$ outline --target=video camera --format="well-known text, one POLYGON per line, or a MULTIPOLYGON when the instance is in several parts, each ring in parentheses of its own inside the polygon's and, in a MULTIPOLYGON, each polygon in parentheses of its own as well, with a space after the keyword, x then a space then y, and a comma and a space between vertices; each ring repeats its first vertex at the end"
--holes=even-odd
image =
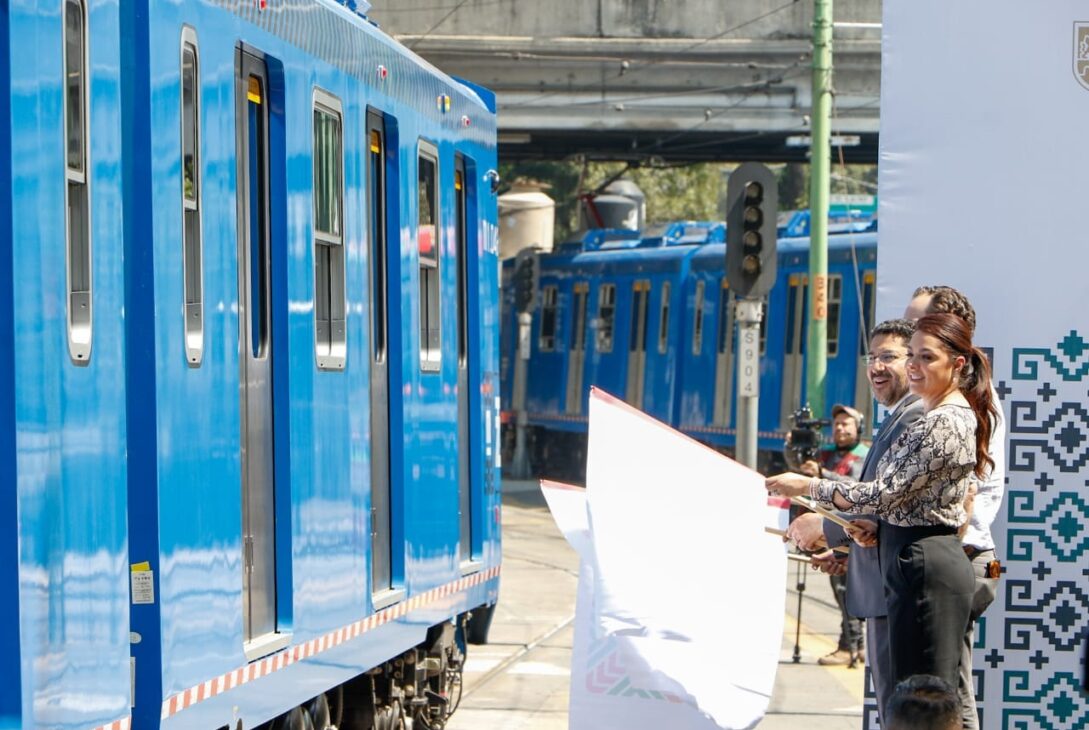
POLYGON ((806 406, 791 414, 792 427, 784 449, 791 452, 787 455, 793 458, 788 460, 798 464, 811 460, 819 460, 819 454, 823 441, 823 429, 832 423, 825 419, 815 419, 810 408, 806 406))

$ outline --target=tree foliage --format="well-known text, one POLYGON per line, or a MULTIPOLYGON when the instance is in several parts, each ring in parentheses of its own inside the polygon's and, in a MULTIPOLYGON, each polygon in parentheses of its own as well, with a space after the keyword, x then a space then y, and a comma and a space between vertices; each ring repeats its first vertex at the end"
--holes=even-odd
MULTIPOLYGON (((725 218, 725 198, 728 175, 735 165, 719 163, 703 163, 679 166, 631 166, 622 162, 596 162, 576 160, 538 161, 501 164, 500 173, 507 186, 518 178, 532 179, 547 184, 546 192, 556 201, 556 241, 566 240, 577 231, 579 194, 601 190, 612 179, 627 178, 636 183, 647 197, 647 223, 681 220, 721 220, 725 218)), ((778 174, 780 210, 807 209, 809 199, 810 169, 808 164, 792 163, 771 166, 778 174)), ((877 167, 870 165, 832 165, 831 193, 876 193, 877 167)))
POLYGON ((647 222, 688 219, 699 220, 721 219, 723 215, 720 201, 725 191, 724 167, 719 164, 709 163, 672 167, 631 167, 621 162, 585 162, 570 160, 566 161, 537 161, 501 165, 501 178, 509 183, 519 178, 533 179, 550 185, 546 192, 557 202, 556 237, 558 241, 566 239, 576 232, 578 219, 578 196, 583 193, 599 191, 613 179, 626 178, 636 183, 647 197, 647 222))

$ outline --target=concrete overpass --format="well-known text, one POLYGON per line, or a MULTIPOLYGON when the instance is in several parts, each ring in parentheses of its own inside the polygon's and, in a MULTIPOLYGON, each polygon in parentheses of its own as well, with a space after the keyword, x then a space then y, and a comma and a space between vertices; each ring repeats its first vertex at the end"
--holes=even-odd
MULTIPOLYGON (((582 153, 596 159, 733 160, 804 161, 810 99, 812 0, 388 0, 373 7, 369 17, 442 69, 492 88, 498 93, 501 154, 505 160, 554 159, 582 153)), ((856 144, 843 148, 848 162, 877 162, 881 0, 837 0, 836 5, 835 60, 836 114, 833 130, 856 144)))

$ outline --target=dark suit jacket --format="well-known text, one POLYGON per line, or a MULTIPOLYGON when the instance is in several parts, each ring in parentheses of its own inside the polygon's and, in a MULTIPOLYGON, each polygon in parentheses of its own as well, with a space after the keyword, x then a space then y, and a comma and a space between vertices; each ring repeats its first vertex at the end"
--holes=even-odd
MULTIPOLYGON (((883 579, 878 560, 878 548, 865 548, 853 543, 842 528, 829 520, 824 520, 825 536, 830 546, 851 544, 848 572, 846 606, 848 613, 860 619, 887 615, 887 610, 883 587, 883 579)), ((909 394, 901 404, 883 422, 864 462, 860 481, 866 482, 875 480, 879 461, 886 451, 906 429, 923 416, 923 404, 917 395, 909 394)), ((857 518, 857 515, 843 515, 849 518, 857 518)))

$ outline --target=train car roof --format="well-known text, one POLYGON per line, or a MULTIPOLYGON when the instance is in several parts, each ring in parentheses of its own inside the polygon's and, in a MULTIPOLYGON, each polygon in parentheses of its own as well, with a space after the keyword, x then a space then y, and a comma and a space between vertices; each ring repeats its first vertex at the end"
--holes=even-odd
POLYGON ((700 249, 695 245, 678 245, 665 248, 646 249, 636 248, 613 249, 581 252, 561 252, 542 257, 541 264, 542 272, 571 269, 589 273, 602 272, 634 271, 641 272, 666 271, 676 271, 684 260, 700 249))
MULTIPOLYGON (((848 261, 855 255, 860 261, 870 261, 876 259, 877 233, 850 233, 830 235, 828 239, 829 262, 848 261)), ((692 269, 697 270, 720 269, 724 266, 726 245, 720 243, 701 246, 692 259, 692 269)), ((810 246, 810 238, 779 239, 777 247, 778 258, 783 265, 799 263, 806 259, 810 246)))
MULTIPOLYGON (((828 235, 828 250, 848 250, 852 247, 873 246, 877 244, 878 234, 874 232, 860 232, 856 233, 840 233, 828 235)), ((779 239, 778 248, 780 253, 803 252, 809 252, 811 238, 791 238, 779 239)))
MULTIPOLYGON (((686 242, 682 238, 657 236, 640 237, 634 232, 609 232, 601 234, 594 250, 584 250, 580 241, 571 242, 540 258, 542 270, 576 269, 585 273, 627 271, 675 271, 685 259, 691 259, 693 267, 698 269, 721 268, 727 245, 717 235, 711 234, 711 242, 686 242)), ((849 260, 853 255, 868 261, 876 257, 877 232, 831 234, 828 239, 829 261, 849 260)), ((778 241, 778 255, 783 264, 796 263, 805 258, 810 246, 810 238, 785 238, 778 241)))
MULTIPOLYGON (((385 75, 380 78, 396 77, 407 72, 409 66, 432 77, 448 89, 451 95, 486 112, 490 121, 484 127, 489 128, 495 127, 494 116, 496 107, 494 94, 485 88, 454 77, 444 72, 389 35, 364 14, 371 8, 368 3, 349 0, 314 0, 314 4, 334 13, 345 22, 385 46, 387 50, 395 55, 396 61, 391 63, 391 59, 381 59, 369 53, 365 57, 352 54, 336 54, 328 56, 306 49, 349 74, 361 79, 372 79, 379 63, 385 65, 385 75)), ((451 124, 460 123, 460 113, 469 110, 458 109, 458 103, 450 104, 451 124)), ((405 103, 418 104, 418 99, 414 101, 406 98, 405 103)))

